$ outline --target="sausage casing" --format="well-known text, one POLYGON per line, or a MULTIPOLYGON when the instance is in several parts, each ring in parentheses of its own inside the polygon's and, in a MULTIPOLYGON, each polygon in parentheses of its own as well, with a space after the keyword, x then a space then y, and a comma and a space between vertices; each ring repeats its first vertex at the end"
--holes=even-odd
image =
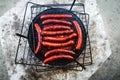
POLYGON ((60 49, 52 49, 54 50, 50 50, 45 53, 45 57, 48 57, 53 55, 64 54, 72 55, 72 56, 76 53, 70 50, 60 49))
POLYGON ((42 30, 41 35, 46 36, 55 36, 67 34, 73 33, 73 32, 72 28, 71 30, 67 30, 59 31, 43 31, 42 30))
POLYGON ((43 25, 48 24, 62 24, 70 26, 72 25, 72 23, 68 21, 64 20, 52 19, 46 19, 48 20, 44 20, 42 23, 43 25))
POLYGON ((72 15, 68 14, 45 14, 40 17, 41 20, 46 19, 52 18, 59 19, 72 18, 72 15))
POLYGON ((74 59, 72 56, 68 55, 56 55, 49 57, 44 60, 43 63, 46 64, 59 60, 60 60, 63 59, 61 60, 65 59, 71 61, 74 59))
POLYGON ((56 48, 68 47, 73 45, 74 43, 74 41, 73 40, 69 40, 69 41, 62 43, 56 43, 44 41, 42 41, 42 45, 47 47, 56 48))
POLYGON ((38 41, 37 46, 34 52, 36 55, 41 49, 41 39, 42 41, 41 36, 41 29, 39 25, 40 24, 35 23, 34 25, 36 32, 37 30, 38 37, 38 41))
POLYGON ((43 37, 44 42, 45 41, 58 42, 63 42, 74 39, 76 36, 77 38, 77 34, 76 33, 72 33, 72 34, 66 36, 60 37, 51 36, 47 36, 43 37))
POLYGON ((78 36, 78 38, 76 46, 76 50, 80 50, 80 49, 82 46, 82 37, 83 39, 82 35, 82 31, 80 27, 80 26, 76 20, 74 20, 72 21, 74 26, 76 29, 78 36))
POLYGON ((52 31, 65 30, 70 30, 71 29, 70 26, 58 25, 53 25, 49 26, 44 26, 43 30, 46 31, 52 31))

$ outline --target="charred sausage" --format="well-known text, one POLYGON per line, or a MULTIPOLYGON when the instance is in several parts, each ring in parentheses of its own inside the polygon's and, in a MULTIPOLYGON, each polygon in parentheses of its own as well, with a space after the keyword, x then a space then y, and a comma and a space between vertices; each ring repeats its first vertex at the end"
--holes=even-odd
POLYGON ((51 31, 64 30, 68 30, 72 29, 68 26, 58 25, 54 25, 50 26, 44 26, 43 30, 46 31, 51 31))
POLYGON ((73 32, 72 28, 71 30, 67 30, 59 31, 43 31, 42 30, 41 35, 46 36, 55 36, 67 34, 73 33, 73 32))
POLYGON ((34 52, 36 55, 41 49, 41 29, 39 25, 40 24, 35 23, 34 25, 36 32, 37 30, 38 37, 38 41, 37 46, 34 52))
POLYGON ((70 40, 71 40, 76 37, 77 37, 77 34, 75 33, 73 33, 69 35, 64 37, 59 37, 47 36, 43 37, 44 42, 45 41, 58 42, 64 42, 70 40))
POLYGON ((52 42, 42 41, 42 45, 47 47, 56 48, 66 47, 71 46, 75 43, 73 42, 75 41, 71 40, 63 43, 54 43, 52 42))
POLYGON ((46 58, 43 62, 44 64, 48 64, 55 61, 59 60, 63 59, 61 60, 65 59, 71 61, 75 59, 71 56, 69 55, 65 55, 61 54, 63 55, 56 55, 46 58))
POLYGON ((46 19, 48 20, 44 20, 42 23, 43 25, 48 24, 62 24, 66 25, 71 26, 71 23, 68 21, 64 20, 52 19, 46 19))
POLYGON ((46 19, 52 18, 57 19, 63 19, 68 18, 72 18, 72 15, 68 14, 45 14, 40 17, 41 20, 46 19))
POLYGON ((52 55, 65 54, 67 54, 73 56, 75 53, 73 51, 62 49, 55 49, 48 51, 45 53, 45 57, 48 57, 52 55))
POLYGON ((80 49, 82 46, 82 37, 83 39, 82 35, 82 31, 80 27, 80 26, 76 20, 71 21, 73 22, 74 26, 75 27, 77 32, 78 38, 76 46, 76 50, 80 50, 80 49))

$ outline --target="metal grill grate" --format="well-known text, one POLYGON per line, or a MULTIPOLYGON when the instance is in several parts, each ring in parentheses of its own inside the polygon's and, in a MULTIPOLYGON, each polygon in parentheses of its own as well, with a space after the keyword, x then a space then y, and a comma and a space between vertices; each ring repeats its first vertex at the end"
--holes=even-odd
POLYGON ((84 69, 78 64, 81 64, 85 66, 92 64, 92 57, 90 41, 88 28, 89 20, 89 14, 85 13, 85 9, 84 4, 80 3, 75 3, 74 5, 70 4, 52 4, 42 5, 30 2, 28 2, 26 6, 25 12, 24 16, 23 21, 21 32, 21 33, 16 35, 20 36, 17 49, 15 60, 15 63, 18 64, 29 65, 34 66, 37 71, 46 71, 59 69, 72 70, 76 70, 81 71, 84 69), (28 41, 26 38, 26 37, 28 33, 29 26, 32 21, 36 15, 45 10, 51 8, 59 8, 57 7, 62 8, 64 8, 68 10, 70 10, 80 18, 83 23, 86 30, 87 35, 87 39, 86 46, 82 53, 79 57, 77 61, 75 62, 73 62, 63 67, 57 66, 52 66, 44 64, 39 59, 35 57, 33 52, 31 50, 29 46, 28 41), (29 14, 30 13, 32 14, 29 14))

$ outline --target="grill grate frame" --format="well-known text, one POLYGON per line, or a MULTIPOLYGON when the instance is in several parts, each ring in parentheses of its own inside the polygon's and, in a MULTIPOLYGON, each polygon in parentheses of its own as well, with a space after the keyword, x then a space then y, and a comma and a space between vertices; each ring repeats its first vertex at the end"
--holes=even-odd
POLYGON ((77 62, 73 62, 65 66, 52 66, 45 64, 42 63, 39 59, 35 57, 33 52, 32 51, 29 46, 28 41, 25 37, 20 36, 18 44, 15 58, 15 63, 17 64, 28 65, 35 66, 33 67, 37 70, 36 71, 40 72, 45 71, 49 71, 58 69, 69 70, 82 71, 83 69, 84 68, 80 67, 79 63, 85 66, 91 65, 93 61, 92 60, 92 55, 90 41, 88 26, 89 22, 89 14, 86 13, 85 10, 84 4, 80 3, 76 3, 71 7, 72 4, 50 4, 42 5, 30 2, 29 1, 26 5, 26 7, 23 20, 22 27, 20 31, 20 35, 22 35, 27 36, 29 28, 30 23, 31 23, 35 16, 39 14, 39 12, 41 12, 47 9, 52 8, 59 8, 57 7, 64 8, 70 10, 80 18, 83 23, 86 30, 87 36, 86 46, 84 50, 83 50, 81 55, 80 55, 78 59, 80 59, 78 63, 78 60, 77 62), (79 6, 79 11, 74 9, 78 8, 79 6), (28 16, 26 15, 28 14, 30 15, 28 16), (29 17, 28 21, 27 18, 28 17, 29 17), (28 10, 29 8, 29 12, 28 10), (30 14, 28 13, 32 13, 30 14))

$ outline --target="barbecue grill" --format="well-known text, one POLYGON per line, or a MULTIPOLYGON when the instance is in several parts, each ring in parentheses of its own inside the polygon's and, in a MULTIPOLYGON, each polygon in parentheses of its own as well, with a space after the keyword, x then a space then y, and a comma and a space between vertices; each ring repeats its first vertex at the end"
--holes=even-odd
MULTIPOLYGON (((89 14, 85 13, 85 11, 84 4, 80 3, 75 3, 76 0, 74 0, 72 4, 52 4, 42 5, 30 2, 27 3, 26 6, 23 22, 21 32, 20 34, 18 33, 15 34, 20 37, 19 40, 16 54, 15 61, 16 64, 30 65, 35 66, 37 71, 42 71, 46 70, 46 71, 59 69, 74 70, 83 71, 81 70, 85 69, 85 66, 92 64, 92 56, 90 42, 89 34, 88 30, 89 18, 89 14), (42 20, 40 20, 40 17, 46 14, 68 14, 72 16, 72 17, 68 19, 63 19, 71 23, 70 27, 75 33, 76 31, 76 30, 72 22, 73 20, 77 21, 80 26, 80 27, 82 31, 82 45, 80 49, 78 50, 75 49, 75 44, 74 44, 68 49, 70 50, 74 52, 75 52, 74 59, 72 60, 71 61, 62 59, 51 62, 52 63, 44 64, 43 62, 45 59, 45 54, 46 52, 54 49, 54 48, 43 46, 41 50, 36 54, 34 52, 38 43, 38 34, 35 28, 34 24, 37 23, 39 24, 41 29, 44 29, 45 25, 44 25, 42 20), (28 21, 26 17, 27 16, 28 9, 31 9, 31 17, 28 21), (80 7, 80 10, 78 11, 71 10, 75 7, 80 7), (26 27, 26 22, 29 22, 29 26, 26 27)), ((77 39, 79 38, 75 38, 73 39, 76 44, 77 39)), ((53 23, 50 23, 50 25, 52 24, 53 26, 53 23)), ((60 22, 56 23, 59 24, 59 23, 60 22)))

